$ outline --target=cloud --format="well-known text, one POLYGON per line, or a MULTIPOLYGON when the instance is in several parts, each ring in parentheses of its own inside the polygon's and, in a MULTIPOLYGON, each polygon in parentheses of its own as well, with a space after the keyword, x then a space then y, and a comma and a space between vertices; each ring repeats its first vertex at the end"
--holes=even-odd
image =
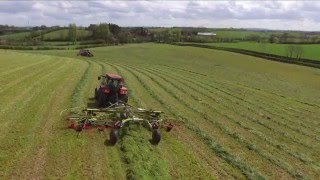
POLYGON ((24 2, 14 3, 7 1, 0 1, 0 13, 6 13, 11 14, 25 12, 30 12, 28 11, 32 10, 32 4, 28 3, 29 2, 24 2))
POLYGON ((250 27, 276 29, 286 29, 290 28, 300 30, 319 30, 320 17, 317 12, 320 12, 320 2, 312 1, 212 1, 90 1, 52 1, 0 1, 0 24, 21 25, 19 26, 32 25, 39 25, 43 24, 48 25, 67 25, 70 23, 75 23, 79 25, 88 25, 92 23, 109 22, 116 23, 123 26, 196 26, 219 27, 250 27))

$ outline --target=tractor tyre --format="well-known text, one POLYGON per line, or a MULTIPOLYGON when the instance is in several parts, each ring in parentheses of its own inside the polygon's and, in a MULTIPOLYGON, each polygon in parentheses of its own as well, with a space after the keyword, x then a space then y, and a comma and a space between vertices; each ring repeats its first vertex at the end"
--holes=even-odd
POLYGON ((98 92, 97 102, 97 106, 100 107, 105 107, 107 103, 107 101, 106 103, 107 99, 106 95, 104 95, 101 91, 100 93, 98 92))
POLYGON ((129 102, 128 101, 128 95, 125 95, 121 97, 121 101, 125 103, 129 102))
POLYGON ((161 139, 161 135, 160 134, 159 129, 153 129, 152 136, 152 143, 154 144, 158 144, 159 143, 161 139))
POLYGON ((75 128, 75 129, 77 132, 81 132, 83 129, 83 124, 78 124, 75 128))
POLYGON ((115 145, 117 141, 119 138, 119 130, 117 129, 112 129, 110 133, 110 137, 109 142, 111 145, 115 145))

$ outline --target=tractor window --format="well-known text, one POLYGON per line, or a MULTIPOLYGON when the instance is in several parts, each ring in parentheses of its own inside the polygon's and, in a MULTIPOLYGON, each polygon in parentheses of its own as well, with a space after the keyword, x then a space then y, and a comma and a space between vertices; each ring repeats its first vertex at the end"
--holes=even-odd
POLYGON ((115 86, 117 87, 119 83, 119 81, 117 80, 115 80, 114 83, 115 86))
POLYGON ((101 83, 104 85, 108 84, 107 83, 107 78, 104 76, 102 76, 101 79, 101 83))
POLYGON ((122 81, 120 80, 116 80, 114 83, 115 86, 120 88, 124 85, 122 81))

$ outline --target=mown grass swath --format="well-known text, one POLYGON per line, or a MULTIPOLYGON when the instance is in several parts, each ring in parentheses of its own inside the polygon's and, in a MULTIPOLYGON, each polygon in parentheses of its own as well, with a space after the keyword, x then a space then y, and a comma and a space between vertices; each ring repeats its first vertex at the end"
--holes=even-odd
POLYGON ((95 56, 90 58, 76 56, 76 51, 71 50, 29 51, 25 53, 19 53, 7 50, 0 60, 0 109, 0 121, 4 129, 0 135, 2 153, 0 153, 0 177, 9 178, 35 177, 48 178, 66 178, 147 179, 156 178, 163 179, 191 177, 202 179, 209 178, 228 179, 232 178, 265 179, 283 178, 312 179, 319 177, 319 125, 320 115, 319 106, 320 98, 317 93, 320 89, 319 70, 305 67, 268 61, 261 61, 253 57, 207 49, 156 44, 139 44, 122 46, 91 48, 95 56), (157 147, 149 143, 151 133, 135 123, 125 127, 118 145, 105 147, 104 143, 108 136, 108 131, 101 133, 86 131, 77 138, 76 132, 66 129, 66 124, 57 112, 69 107, 93 106, 94 88, 98 85, 97 76, 108 72, 120 74, 125 78, 129 92, 129 103, 138 107, 160 109, 177 125, 170 133, 162 132, 162 141, 157 147), (38 173, 32 173, 32 167, 36 168, 38 173))

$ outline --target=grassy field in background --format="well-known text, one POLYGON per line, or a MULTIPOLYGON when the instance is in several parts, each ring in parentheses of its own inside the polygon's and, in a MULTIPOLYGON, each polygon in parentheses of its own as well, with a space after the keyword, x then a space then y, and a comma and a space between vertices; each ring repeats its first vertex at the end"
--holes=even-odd
POLYGON ((94 58, 78 57, 75 50, 45 51, 18 51, 0 50, 3 55, 0 59, 0 107, 0 120, 3 130, 0 136, 0 178, 51 178, 132 179, 184 179, 188 177, 194 179, 252 179, 265 178, 276 179, 307 178, 314 179, 320 176, 319 170, 320 166, 320 132, 318 127, 320 119, 320 70, 306 67, 269 61, 262 61, 250 56, 208 49, 152 44, 141 44, 93 48, 94 58), (66 122, 58 114, 67 107, 84 106, 92 103, 94 88, 98 83, 97 76, 107 72, 117 73, 125 77, 129 93, 129 103, 141 107, 163 110, 167 116, 180 121, 169 134, 162 129, 162 141, 156 146, 149 144, 151 133, 142 127, 134 125, 127 129, 126 135, 113 147, 103 145, 109 133, 85 132, 78 139, 75 132, 66 128, 66 122))
POLYGON ((22 32, 18 33, 14 33, 6 35, 2 35, 1 34, 0 39, 6 39, 10 41, 22 41, 26 39, 30 34, 30 32, 22 32))
MULTIPOLYGON (((53 32, 45 33, 43 36, 43 40, 46 41, 57 41, 68 40, 68 29, 60 29, 62 30, 51 31, 53 32)), ((31 32, 22 32, 20 33, 14 33, 6 35, 2 35, 1 34, 0 39, 6 39, 10 41, 24 41, 30 36, 31 32)), ((78 40, 83 40, 88 37, 92 35, 92 32, 87 30, 79 29, 78 28, 77 33, 78 40)), ((35 38, 42 38, 39 36, 35 38)))
MULTIPOLYGON (((281 35, 282 33, 283 32, 269 31, 259 31, 243 30, 221 29, 214 29, 208 28, 204 31, 208 32, 212 32, 215 33, 217 38, 222 38, 239 39, 243 39, 249 36, 259 36, 262 38, 269 38, 272 34, 277 35, 281 35)), ((168 28, 150 28, 150 31, 153 32, 160 32, 165 30, 168 28)), ((299 34, 300 33, 291 32, 290 34, 295 36, 299 34)), ((175 30, 180 29, 182 28, 171 28, 171 30, 175 30)), ((201 32, 204 30, 198 30, 201 32)))
MULTIPOLYGON (((68 40, 68 29, 61 29, 63 30, 59 30, 51 32, 44 34, 43 40, 47 41, 64 40, 68 40)), ((92 32, 87 30, 78 29, 77 32, 77 38, 78 40, 82 40, 90 36, 91 36, 92 32)))
MULTIPOLYGON (((287 44, 274 44, 266 43, 246 42, 240 42, 238 43, 206 43, 206 44, 215 46, 220 47, 224 47, 241 49, 254 51, 272 54, 283 56, 287 56, 287 47, 293 45, 287 44)), ((320 45, 318 44, 306 44, 302 45, 295 45, 298 46, 302 46, 303 48, 304 54, 303 52, 302 58, 318 60, 320 60, 320 45)))

